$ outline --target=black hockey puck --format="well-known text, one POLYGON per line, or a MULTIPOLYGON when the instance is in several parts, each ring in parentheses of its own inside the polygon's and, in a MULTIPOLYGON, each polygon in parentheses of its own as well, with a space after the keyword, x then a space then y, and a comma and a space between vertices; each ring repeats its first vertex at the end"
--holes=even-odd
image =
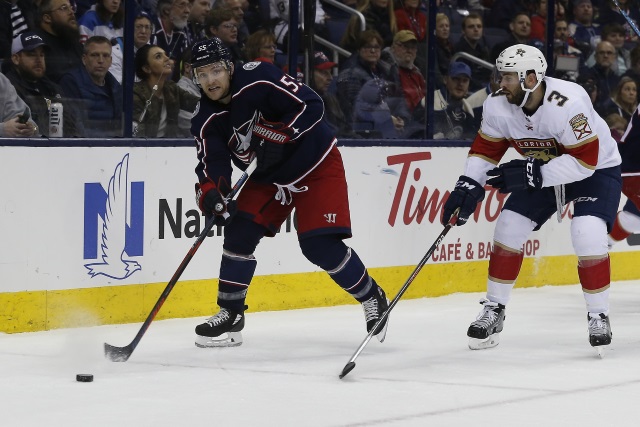
POLYGON ((76 381, 81 382, 93 382, 93 375, 91 374, 77 374, 76 377, 76 381))

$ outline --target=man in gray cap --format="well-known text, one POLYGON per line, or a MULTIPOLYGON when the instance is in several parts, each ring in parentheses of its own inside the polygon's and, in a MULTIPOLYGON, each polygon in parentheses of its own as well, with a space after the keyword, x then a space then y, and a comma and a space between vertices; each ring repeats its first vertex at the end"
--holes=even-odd
POLYGON ((63 137, 75 137, 82 136, 76 127, 75 116, 71 111, 72 107, 63 97, 63 93, 60 87, 46 76, 45 49, 46 44, 38 34, 29 31, 21 34, 13 39, 11 62, 9 69, 4 72, 15 88, 19 96, 29 105, 33 119, 38 126, 41 133, 49 137, 49 116, 52 103, 63 103, 63 137))

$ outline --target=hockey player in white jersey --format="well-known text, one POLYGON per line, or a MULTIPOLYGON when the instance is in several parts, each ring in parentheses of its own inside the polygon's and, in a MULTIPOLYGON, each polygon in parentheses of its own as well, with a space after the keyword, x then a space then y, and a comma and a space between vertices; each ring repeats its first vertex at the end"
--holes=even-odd
POLYGON ((503 326, 506 306, 523 261, 523 246, 531 232, 537 230, 567 203, 574 202, 574 212, 571 227, 572 244, 578 259, 578 274, 586 303, 589 341, 600 353, 601 346, 610 344, 612 335, 609 320, 609 298, 610 270, 607 235, 614 222, 620 198, 621 181, 620 158, 616 145, 604 120, 595 112, 587 94, 580 85, 544 76, 548 65, 542 53, 535 47, 519 44, 505 49, 496 60, 500 89, 485 100, 481 127, 470 149, 464 171, 444 205, 442 222, 446 225, 456 209, 460 209, 456 225, 464 225, 484 196, 484 183, 494 187, 502 193, 511 193, 497 221, 495 229, 493 250, 490 257, 486 298, 481 301, 483 308, 468 330, 470 349, 482 349, 497 346, 503 326), (514 147, 524 158, 497 165, 510 146, 514 147))

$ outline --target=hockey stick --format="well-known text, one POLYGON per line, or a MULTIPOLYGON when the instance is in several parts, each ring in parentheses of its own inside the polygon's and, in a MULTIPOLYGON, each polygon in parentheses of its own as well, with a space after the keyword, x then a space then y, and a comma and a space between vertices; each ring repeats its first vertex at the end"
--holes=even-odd
POLYGON ((391 311, 416 277, 441 242, 457 220, 459 210, 458 208, 444 227, 444 228, 405 283, 398 293, 390 303, 387 309, 376 323, 352 356, 339 375, 339 378, 342 379, 355 368, 355 360, 364 349, 373 336, 378 327, 387 319, 391 311))
MULTIPOLYGON (((207 221, 203 230, 195 241, 157 301, 155 305, 135 337, 131 343, 124 347, 116 347, 104 342, 105 357, 114 362, 126 362, 133 352, 153 320, 168 297, 173 288, 191 260, 211 229, 215 225, 217 217, 214 215, 207 221)), ((255 169, 257 165, 255 158, 249 165, 243 174, 238 180, 230 192, 225 199, 225 201, 235 200, 239 192, 255 169)), ((225 213, 228 218, 229 213, 225 213)))
POLYGON ((640 31, 637 26, 634 22, 624 10, 622 9, 617 0, 613 0, 615 4, 619 11, 626 20, 638 37, 640 37, 640 31))

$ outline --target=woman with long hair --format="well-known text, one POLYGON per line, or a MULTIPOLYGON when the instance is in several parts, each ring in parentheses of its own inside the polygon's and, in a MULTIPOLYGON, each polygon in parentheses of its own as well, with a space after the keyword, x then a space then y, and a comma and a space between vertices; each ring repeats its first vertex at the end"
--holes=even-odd
POLYGON ((173 60, 168 57, 163 49, 156 45, 145 45, 137 51, 135 59, 135 71, 140 80, 134 84, 133 92, 133 107, 134 135, 138 137, 156 137, 175 138, 180 136, 178 121, 180 110, 194 111, 200 98, 183 89, 171 80, 174 65, 173 60))
MULTIPOLYGON (((394 36, 398 29, 392 0, 359 0, 357 10, 363 14, 366 22, 366 26, 365 30, 374 30, 378 32, 382 38, 384 47, 390 46, 394 36)), ((358 48, 358 38, 360 34, 360 20, 354 15, 349 22, 341 43, 342 47, 354 53, 358 48)))
POLYGON ((621 78, 618 84, 612 93, 611 99, 611 103, 605 111, 609 114, 614 113, 618 114, 625 119, 628 124, 638 105, 638 101, 637 86, 635 80, 630 77, 626 76, 621 78))
POLYGON ((277 46, 276 43, 276 36, 271 31, 264 29, 260 29, 251 34, 248 38, 244 47, 246 58, 250 61, 258 61, 275 63, 275 58, 277 46))
POLYGON ((452 57, 455 51, 454 46, 450 39, 450 21, 447 15, 443 13, 438 13, 436 16, 436 28, 435 32, 436 38, 436 54, 438 69, 439 70, 438 77, 439 82, 443 83, 443 76, 448 74, 449 65, 452 57))

